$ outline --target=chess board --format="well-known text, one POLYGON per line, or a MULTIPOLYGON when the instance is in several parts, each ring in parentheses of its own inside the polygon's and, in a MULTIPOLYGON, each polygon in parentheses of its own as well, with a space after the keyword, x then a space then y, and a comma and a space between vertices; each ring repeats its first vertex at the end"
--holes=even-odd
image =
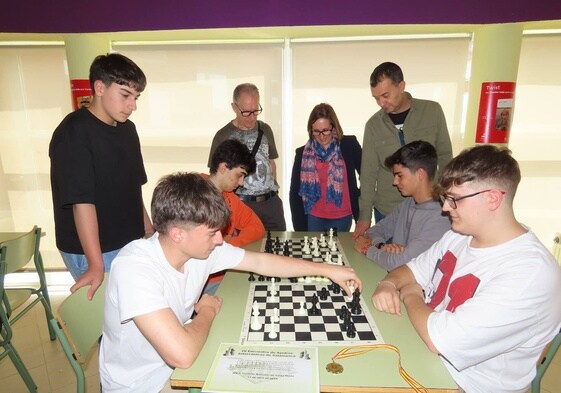
MULTIPOLYGON (((344 265, 348 265, 347 259, 338 239, 334 236, 335 249, 332 249, 327 243, 328 239, 326 237, 326 244, 322 246, 318 240, 318 249, 319 255, 317 256, 312 255, 313 251, 311 249, 309 253, 303 253, 304 242, 304 238, 293 238, 289 239, 277 238, 271 238, 271 242, 273 245, 272 253, 280 255, 284 255, 285 244, 288 244, 288 256, 318 263, 325 263, 329 253, 331 262, 336 263, 341 255, 342 263, 344 265)), ((263 239, 260 250, 262 252, 266 252, 267 239, 263 239)), ((308 242, 311 243, 311 237, 308 242)))
POLYGON ((312 315, 310 311, 312 297, 315 293, 318 297, 322 287, 327 287, 327 283, 293 283, 283 282, 275 284, 278 290, 276 302, 270 302, 270 282, 252 282, 250 287, 239 344, 246 345, 311 345, 315 346, 369 344, 376 344, 383 343, 382 337, 362 297, 360 296, 361 314, 351 316, 356 329, 356 337, 348 338, 342 321, 339 317, 340 311, 343 305, 350 309, 351 299, 347 298, 343 292, 336 294, 329 290, 328 300, 319 300, 317 306, 320 311, 319 315, 312 315), (279 309, 280 322, 276 324, 277 337, 274 339, 268 338, 271 327, 270 321, 274 307, 279 309), (260 329, 255 331, 250 328, 254 301, 259 305, 259 319, 262 325, 260 329), (306 315, 300 315, 300 304, 303 300, 306 305, 306 315))

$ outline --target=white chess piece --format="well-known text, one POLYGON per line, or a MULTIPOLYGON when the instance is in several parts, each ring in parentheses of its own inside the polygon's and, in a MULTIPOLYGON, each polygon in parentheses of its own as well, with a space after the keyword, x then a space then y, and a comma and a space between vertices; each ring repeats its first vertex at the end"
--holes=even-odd
POLYGON ((312 253, 313 256, 315 257, 319 257, 321 255, 318 247, 317 244, 316 244, 312 253))
POLYGON ((324 260, 327 263, 331 263, 331 253, 329 252, 327 252, 324 260))
POLYGON ((330 251, 331 250, 332 252, 336 252, 338 250, 337 245, 335 241, 333 241, 331 245, 330 251))
POLYGON ((300 301, 300 307, 298 311, 298 315, 303 316, 307 315, 306 306, 305 302, 304 301, 300 301))
POLYGON ((273 312, 272 321, 278 323, 280 321, 279 314, 279 309, 275 307, 273 310, 273 312))
POLYGON ((342 255, 340 253, 337 257, 337 264, 339 265, 343 265, 342 255))
POLYGON ((259 316, 259 306, 257 302, 258 301, 254 301, 253 305, 252 306, 252 311, 253 309, 252 315, 255 316, 259 316))
POLYGON ((275 279, 273 276, 271 279, 270 293, 271 291, 271 297, 274 297, 277 293, 277 292, 275 284, 275 279))
POLYGON ((251 330, 259 330, 262 328, 262 324, 261 323, 259 320, 259 318, 258 314, 256 315, 255 315, 251 318, 251 322, 250 326, 251 330))
POLYGON ((349 286, 350 296, 347 296, 347 300, 350 301, 353 299, 352 294, 353 294, 355 290, 354 286, 350 285, 349 286))
POLYGON ((271 321, 270 327, 270 331, 268 335, 268 336, 270 339, 274 339, 277 337, 276 326, 277 325, 273 322, 275 321, 271 321))

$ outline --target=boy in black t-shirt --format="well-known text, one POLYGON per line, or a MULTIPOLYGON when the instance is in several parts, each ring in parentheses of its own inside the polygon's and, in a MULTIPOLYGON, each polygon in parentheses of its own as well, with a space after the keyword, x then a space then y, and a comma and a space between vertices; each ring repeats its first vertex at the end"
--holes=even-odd
POLYGON ((113 53, 96 57, 91 65, 89 78, 93 96, 93 100, 88 108, 82 108, 66 116, 54 132, 49 147, 49 156, 51 160, 51 183, 55 223, 56 243, 65 264, 76 281, 71 291, 87 285, 92 285, 87 295, 90 300, 103 280, 104 271, 109 271, 112 260, 121 248, 129 242, 153 232, 152 224, 142 201, 141 186, 147 182, 138 135, 134 124, 128 118, 136 108, 136 101, 146 86, 146 78, 143 72, 133 61, 122 55, 113 53))

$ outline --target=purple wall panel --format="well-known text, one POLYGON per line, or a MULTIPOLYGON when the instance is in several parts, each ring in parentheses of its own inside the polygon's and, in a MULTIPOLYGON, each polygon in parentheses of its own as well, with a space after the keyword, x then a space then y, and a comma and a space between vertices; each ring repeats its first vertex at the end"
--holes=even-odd
POLYGON ((381 1, 377 0, 259 0, 241 0, 235 1, 213 0, 96 0, 63 0, 47 1, 25 0, 4 0, 0 10, 0 32, 71 33, 213 28, 323 25, 390 24, 477 24, 561 19, 561 0, 544 0, 532 2, 519 0, 408 0, 381 1))

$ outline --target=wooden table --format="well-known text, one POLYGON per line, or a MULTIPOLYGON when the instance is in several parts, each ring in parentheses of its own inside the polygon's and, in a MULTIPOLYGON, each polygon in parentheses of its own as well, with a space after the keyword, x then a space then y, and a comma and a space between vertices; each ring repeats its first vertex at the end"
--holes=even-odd
MULTIPOLYGON (((356 271, 363 281, 363 296, 382 335, 385 343, 397 346, 401 353, 402 364, 406 371, 431 393, 446 393, 457 392, 458 388, 439 357, 429 351, 412 326, 403 307, 401 317, 379 312, 374 309, 370 300, 376 284, 387 272, 354 250, 351 233, 340 233, 339 240, 349 263, 356 271)), ((395 352, 385 349, 378 349, 362 355, 339 360, 345 371, 339 375, 326 372, 325 367, 342 347, 318 346, 321 392, 414 392, 401 377, 398 370, 398 358, 395 352)), ((205 345, 199 356, 190 369, 175 369, 170 380, 173 388, 202 387, 220 343, 238 343, 249 289, 248 273, 228 272, 216 293, 224 299, 221 310, 214 322, 205 345)), ((304 233, 272 233, 280 238, 303 237, 304 233)), ((246 250, 259 251, 260 241, 247 245, 246 250)), ((305 233, 310 236, 317 235, 313 233, 305 233)))

